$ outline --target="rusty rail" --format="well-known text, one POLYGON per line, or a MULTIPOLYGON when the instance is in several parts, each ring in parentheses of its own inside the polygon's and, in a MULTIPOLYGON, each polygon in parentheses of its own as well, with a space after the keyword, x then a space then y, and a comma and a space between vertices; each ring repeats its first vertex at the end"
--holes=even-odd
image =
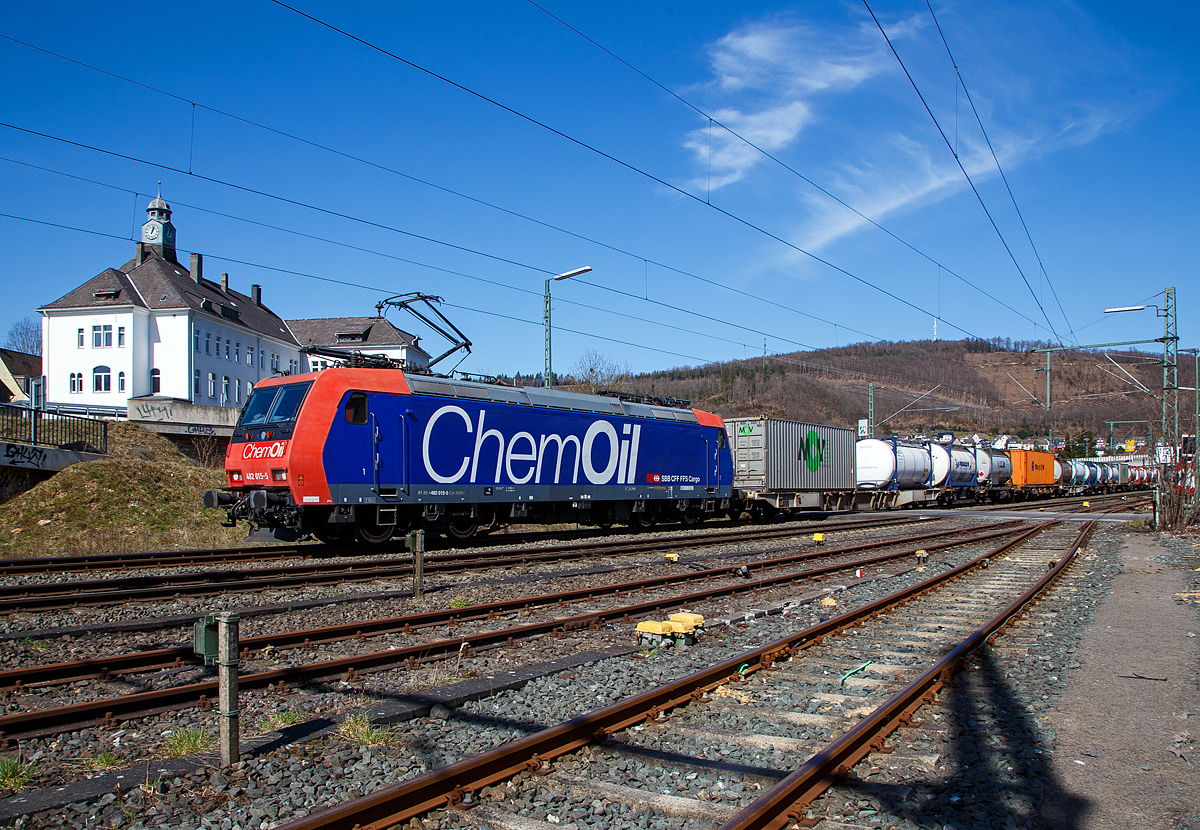
POLYGON ((483 753, 284 825, 282 830, 382 830, 439 807, 453 806, 487 786, 520 772, 540 769, 550 760, 640 722, 654 720, 669 709, 701 698, 707 692, 771 665, 842 630, 936 588, 978 567, 984 560, 1001 555, 1047 527, 1050 523, 1030 528, 998 548, 953 569, 841 615, 668 684, 647 691, 483 753))
MULTIPOLYGON (((300 647, 482 619, 493 619, 507 613, 706 580, 729 575, 734 568, 726 566, 647 579, 463 607, 431 611, 374 620, 363 620, 339 625, 243 638, 239 644, 244 654, 271 646, 278 649, 300 647)), ((0 691, 20 686, 42 685, 164 668, 203 664, 189 645, 10 670, 0 673, 0 691)), ((847 569, 868 566, 914 554, 914 549, 901 550, 767 578, 750 579, 729 588, 692 593, 646 604, 560 619, 555 625, 576 630, 613 617, 617 618, 724 594, 751 591, 804 578, 812 578, 847 569)), ((926 550, 937 550, 989 540, 1018 532, 1014 522, 993 525, 1001 529, 943 542, 930 542, 926 540, 968 533, 963 530, 950 530, 880 542, 864 543, 833 549, 813 550, 746 564, 750 573, 816 559, 827 559, 855 551, 925 542, 926 550)), ((467 640, 479 647, 487 640, 483 636, 451 639, 403 650, 389 650, 387 655, 423 657, 455 651, 467 640)), ((501 633, 515 637, 544 633, 540 628, 536 630, 511 629, 501 633)), ((0 730, 6 721, 0 718, 0 730)))
POLYGON ((965 658, 1005 628, 1014 618, 1039 597, 1044 589, 1058 579, 1093 532, 1096 524, 1090 521, 1083 527, 1068 553, 1035 585, 948 653, 927 671, 753 803, 747 806, 722 826, 721 830, 779 830, 790 822, 804 820, 803 809, 873 749, 881 748, 886 737, 902 724, 906 724, 920 706, 930 701, 958 670, 965 658))

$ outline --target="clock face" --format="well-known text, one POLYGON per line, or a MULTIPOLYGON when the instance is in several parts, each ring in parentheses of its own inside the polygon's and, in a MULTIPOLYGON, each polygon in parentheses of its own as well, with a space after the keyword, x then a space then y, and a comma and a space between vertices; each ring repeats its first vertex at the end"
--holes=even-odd
POLYGON ((157 224, 147 224, 144 228, 144 238, 152 242, 158 238, 160 229, 157 224))

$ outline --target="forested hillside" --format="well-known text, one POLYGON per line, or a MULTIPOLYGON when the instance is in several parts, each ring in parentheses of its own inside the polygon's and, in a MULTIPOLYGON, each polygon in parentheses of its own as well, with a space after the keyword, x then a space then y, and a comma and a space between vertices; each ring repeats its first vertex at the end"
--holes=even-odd
MULTIPOLYGON (((848 426, 867 416, 868 384, 875 383, 875 421, 880 422, 903 407, 912 406, 884 424, 897 431, 924 431, 940 426, 957 430, 1014 432, 1025 425, 1041 435, 1051 426, 1058 435, 1089 430, 1098 435, 1108 435, 1107 421, 1160 420, 1161 355, 1133 352, 1066 352, 1051 354, 1051 407, 1048 413, 1044 407, 1046 355, 1028 351, 1046 343, 997 341, 927 341, 863 343, 839 348, 676 369, 620 379, 628 391, 690 399, 694 405, 727 416, 767 415, 848 426), (915 397, 935 390, 914 404, 915 397)), ((1191 386, 1194 357, 1180 354, 1179 385, 1191 386)), ((1180 392, 1181 422, 1191 423, 1193 392, 1180 392)), ((1144 426, 1118 425, 1116 435, 1146 434, 1144 426)))

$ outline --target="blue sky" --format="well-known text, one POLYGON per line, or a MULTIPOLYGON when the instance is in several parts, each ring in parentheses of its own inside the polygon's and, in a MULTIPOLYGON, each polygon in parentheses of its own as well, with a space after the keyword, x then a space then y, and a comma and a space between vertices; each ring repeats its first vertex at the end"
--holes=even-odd
MULTIPOLYGON (((543 358, 542 295, 545 277, 589 264, 593 273, 554 285, 554 368, 567 372, 588 348, 639 371, 876 340, 922 339, 968 335, 1094 343, 1160 337, 1153 311, 1104 316, 1104 307, 1148 302, 1168 284, 1178 288, 1181 347, 1195 346, 1198 174, 1196 6, 1136 7, 1122 3, 933 3, 936 21, 924 2, 871 2, 875 12, 946 140, 862 3, 568 3, 551 0, 432 4, 299 2, 296 8, 394 55, 390 56, 268 0, 245 3, 17 5, 0 28, 0 193, 1 331, 103 270, 126 262, 158 181, 173 209, 180 251, 204 253, 206 277, 227 271, 235 289, 262 283, 265 303, 285 318, 371 314, 382 296, 417 291, 444 297, 443 310, 476 345, 460 369, 481 373, 540 372, 543 358), (1035 253, 991 154, 994 150, 1024 218, 1035 253), (956 152, 992 219, 954 161, 956 152)), ((439 353, 441 341, 409 318, 392 317, 439 353)))

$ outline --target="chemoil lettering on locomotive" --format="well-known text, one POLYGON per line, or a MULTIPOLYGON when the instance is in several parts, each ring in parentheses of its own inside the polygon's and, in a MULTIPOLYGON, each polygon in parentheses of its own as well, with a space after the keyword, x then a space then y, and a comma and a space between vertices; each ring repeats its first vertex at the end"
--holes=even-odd
POLYGON ((244 459, 280 458, 283 456, 287 446, 287 441, 276 441, 270 444, 262 443, 248 443, 243 445, 242 457, 244 459))
POLYGON ((827 444, 826 440, 820 438, 815 430, 810 430, 800 444, 798 459, 804 462, 809 472, 816 472, 822 464, 827 462, 826 448, 827 444))
POLYGON ((504 473, 511 484, 548 483, 553 459, 553 484, 562 482, 564 461, 569 456, 571 460, 568 470, 571 484, 578 483, 581 468, 588 481, 596 485, 633 483, 636 475, 641 425, 623 424, 620 437, 615 426, 607 420, 597 419, 590 424, 582 438, 574 434, 543 433, 536 438, 530 432, 520 431, 506 437, 500 429, 486 429, 487 409, 480 409, 476 424, 465 409, 455 404, 438 408, 427 422, 422 439, 422 457, 426 473, 438 483, 484 482, 490 457, 488 442, 494 439, 496 445, 494 475, 487 483, 500 484, 504 473), (462 445, 462 460, 457 468, 436 469, 431 454, 431 444, 441 447, 462 445), (604 462, 599 466, 593 463, 593 450, 599 451, 604 462))

